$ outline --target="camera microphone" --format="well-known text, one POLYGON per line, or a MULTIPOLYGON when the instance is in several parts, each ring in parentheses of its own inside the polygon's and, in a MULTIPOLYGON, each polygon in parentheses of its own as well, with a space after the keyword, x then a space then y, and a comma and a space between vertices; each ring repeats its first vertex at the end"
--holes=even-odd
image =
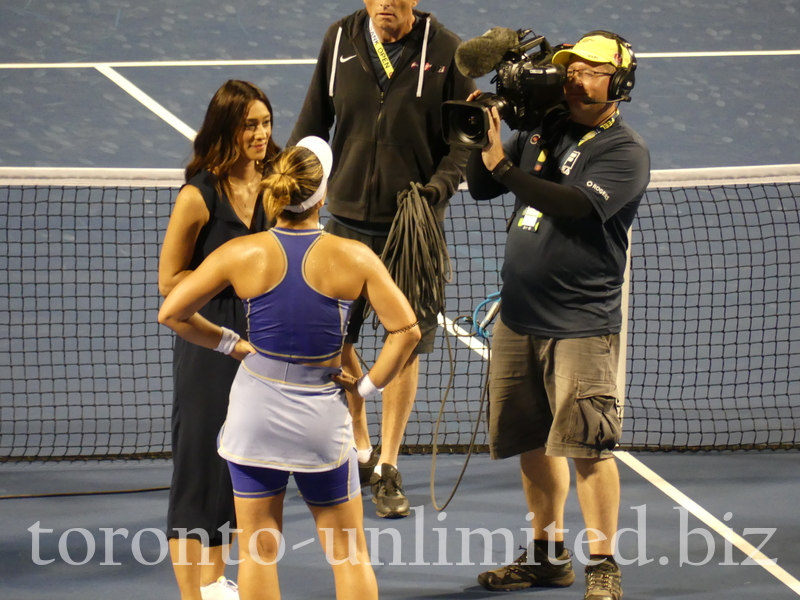
POLYGON ((459 45, 455 53, 455 60, 457 68, 464 76, 472 78, 479 78, 493 71, 509 50, 519 46, 520 40, 517 32, 508 28, 496 27, 491 29, 481 36, 469 40, 459 45))

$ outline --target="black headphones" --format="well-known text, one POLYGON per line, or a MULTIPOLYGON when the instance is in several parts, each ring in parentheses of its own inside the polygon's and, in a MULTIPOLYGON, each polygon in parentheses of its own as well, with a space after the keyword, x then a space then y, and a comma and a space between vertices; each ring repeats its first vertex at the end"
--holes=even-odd
POLYGON ((619 101, 626 102, 631 100, 630 94, 635 84, 635 71, 637 67, 637 62, 631 44, 617 34, 603 30, 597 30, 585 34, 581 39, 593 36, 602 36, 616 41, 620 58, 620 66, 615 66, 616 70, 609 83, 609 88, 608 92, 610 101, 619 101), (623 48, 628 52, 630 59, 630 64, 626 67, 623 66, 624 60, 623 48))

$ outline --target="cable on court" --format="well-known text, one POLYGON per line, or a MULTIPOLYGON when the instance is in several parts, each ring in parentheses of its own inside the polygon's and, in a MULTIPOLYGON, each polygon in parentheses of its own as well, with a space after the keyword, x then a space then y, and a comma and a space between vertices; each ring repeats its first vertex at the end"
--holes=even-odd
POLYGON ((459 487, 467 468, 473 452, 483 413, 485 404, 489 396, 489 371, 491 363, 491 345, 488 333, 486 329, 491 323, 499 312, 499 292, 490 295, 475 308, 472 316, 460 315, 454 321, 453 335, 459 337, 471 337, 476 336, 482 338, 486 344, 487 352, 480 403, 465 460, 455 484, 451 492, 443 504, 439 506, 436 499, 435 486, 436 461, 438 453, 438 434, 444 410, 445 403, 450 390, 454 372, 454 362, 447 329, 445 326, 445 335, 451 367, 450 381, 441 402, 439 413, 434 424, 432 439, 432 458, 430 484, 430 493, 432 504, 437 511, 441 512, 449 505, 459 487), (475 332, 467 335, 459 334, 455 329, 455 325, 462 320, 475 327, 475 332), (478 317, 480 309, 492 304, 485 317, 479 321, 478 317))

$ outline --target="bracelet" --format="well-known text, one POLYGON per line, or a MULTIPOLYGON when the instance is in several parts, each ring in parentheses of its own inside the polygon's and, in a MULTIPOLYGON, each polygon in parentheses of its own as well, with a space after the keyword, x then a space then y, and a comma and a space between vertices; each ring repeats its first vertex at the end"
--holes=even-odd
POLYGON ((364 399, 376 397, 379 393, 383 391, 383 388, 377 388, 370 378, 369 374, 365 374, 357 381, 357 393, 364 399))
POLYGON ((389 335, 403 333, 409 331, 415 327, 419 324, 418 320, 413 323, 407 326, 397 330, 393 331, 387 331, 388 336, 389 335))
POLYGON ((510 168, 514 166, 512 162, 508 158, 504 158, 491 172, 491 177, 499 182, 503 178, 510 168))
POLYGON ((239 334, 225 327, 221 327, 222 335, 220 342, 214 350, 222 353, 229 356, 234 349, 236 345, 241 338, 239 334))

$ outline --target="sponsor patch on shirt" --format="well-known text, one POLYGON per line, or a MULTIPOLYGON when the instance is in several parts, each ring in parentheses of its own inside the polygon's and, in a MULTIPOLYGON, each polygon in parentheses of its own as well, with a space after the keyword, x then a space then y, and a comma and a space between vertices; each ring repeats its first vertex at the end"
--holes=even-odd
POLYGON ((573 150, 564 162, 560 168, 561 173, 568 176, 578 159, 581 154, 581 152, 577 150, 573 150))
POLYGON ((590 180, 591 181, 587 181, 586 186, 588 187, 603 197, 604 200, 607 201, 610 199, 609 195, 602 187, 590 180))

